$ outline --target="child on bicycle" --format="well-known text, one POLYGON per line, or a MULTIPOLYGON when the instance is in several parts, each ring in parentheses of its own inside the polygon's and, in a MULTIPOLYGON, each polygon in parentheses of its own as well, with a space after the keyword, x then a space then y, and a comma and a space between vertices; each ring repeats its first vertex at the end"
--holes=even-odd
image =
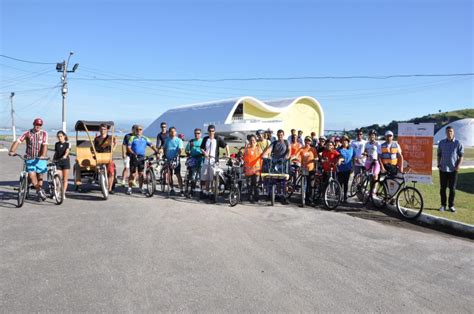
POLYGON ((328 182, 331 170, 335 172, 336 170, 336 166, 340 164, 342 160, 341 157, 340 153, 336 150, 334 141, 329 141, 326 145, 325 149, 322 153, 322 160, 323 178, 324 185, 328 182))
POLYGON ((56 164, 57 169, 61 172, 64 187, 63 190, 63 199, 66 198, 65 194, 67 190, 68 184, 68 176, 70 168, 70 159, 69 155, 71 147, 70 143, 68 141, 68 137, 64 131, 58 131, 57 134, 58 142, 55 143, 55 151, 53 159, 56 164))

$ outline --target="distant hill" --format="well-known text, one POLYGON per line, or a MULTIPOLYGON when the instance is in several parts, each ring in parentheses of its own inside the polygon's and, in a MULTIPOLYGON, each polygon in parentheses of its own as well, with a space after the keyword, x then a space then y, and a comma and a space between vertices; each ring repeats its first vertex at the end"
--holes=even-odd
MULTIPOLYGON (((466 118, 474 118, 474 109, 464 109, 460 110, 452 111, 426 115, 421 117, 411 119, 407 121, 393 121, 386 125, 381 125, 375 124, 360 128, 363 130, 364 134, 365 133, 372 129, 375 129, 379 135, 383 135, 386 130, 390 130, 397 134, 398 130, 398 123, 402 122, 413 123, 435 123, 435 133, 444 126, 454 121, 466 118)), ((354 134, 356 130, 353 130, 348 133, 354 134)))

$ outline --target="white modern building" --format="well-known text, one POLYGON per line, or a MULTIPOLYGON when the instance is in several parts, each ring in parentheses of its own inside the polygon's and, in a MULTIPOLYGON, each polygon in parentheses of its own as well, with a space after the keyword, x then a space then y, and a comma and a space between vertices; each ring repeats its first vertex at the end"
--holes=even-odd
POLYGON ((160 129, 161 122, 166 122, 169 127, 173 126, 177 128, 178 133, 183 133, 187 139, 193 137, 194 128, 201 128, 206 133, 208 125, 214 124, 218 134, 230 137, 244 138, 245 134, 252 133, 259 129, 270 129, 276 132, 279 129, 283 129, 287 134, 292 128, 304 131, 304 135, 308 135, 313 131, 319 135, 324 133, 324 114, 321 106, 317 100, 312 97, 307 96, 285 99, 266 101, 262 101, 250 96, 182 106, 166 111, 145 129, 144 134, 150 137, 156 137, 160 129))
POLYGON ((451 126, 454 130, 455 134, 455 138, 456 138, 462 143, 464 147, 474 147, 474 118, 464 118, 466 119, 461 119, 453 122, 447 125, 442 128, 435 134, 434 139, 434 144, 438 144, 442 139, 446 138, 446 127, 451 126))

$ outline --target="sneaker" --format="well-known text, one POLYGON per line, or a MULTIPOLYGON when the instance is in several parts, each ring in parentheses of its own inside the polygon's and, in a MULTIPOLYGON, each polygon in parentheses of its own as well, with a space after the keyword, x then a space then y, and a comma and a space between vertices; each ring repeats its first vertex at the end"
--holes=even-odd
POLYGON ((175 190, 173 189, 170 190, 170 195, 172 196, 176 194, 175 190))
POLYGON ((180 191, 179 195, 182 197, 186 196, 185 195, 183 191, 180 191))
POLYGON ((439 209, 440 212, 444 212, 446 208, 444 207, 446 206, 441 206, 439 209))
POLYGON ((114 190, 110 190, 112 191, 108 191, 110 192, 108 193, 112 195, 116 193, 115 192, 114 190))
POLYGON ((456 212, 456 210, 453 206, 449 208, 450 211, 454 213, 456 212))
POLYGON ((131 195, 132 193, 132 188, 130 187, 128 187, 126 193, 127 195, 131 195))
POLYGON ((66 199, 66 194, 63 194, 62 196, 63 200, 66 199))
POLYGON ((199 199, 201 200, 205 199, 205 194, 201 191, 199 195, 199 199))
POLYGON ((43 200, 41 201, 45 201, 47 198, 45 191, 42 189, 41 188, 38 192, 38 196, 43 200))
POLYGON ((284 205, 288 205, 289 203, 285 197, 281 197, 281 204, 284 205))

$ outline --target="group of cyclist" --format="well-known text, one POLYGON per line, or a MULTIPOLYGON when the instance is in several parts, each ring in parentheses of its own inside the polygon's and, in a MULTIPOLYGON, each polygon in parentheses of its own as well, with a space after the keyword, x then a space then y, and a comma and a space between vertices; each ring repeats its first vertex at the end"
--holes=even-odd
MULTIPOLYGON (((259 201, 258 185, 265 167, 264 160, 285 160, 291 165, 289 169, 305 169, 309 175, 309 183, 318 171, 323 174, 323 182, 327 182, 330 172, 336 172, 338 180, 343 188, 343 201, 347 200, 349 178, 351 174, 371 169, 376 179, 380 172, 390 172, 403 171, 403 155, 400 147, 393 139, 393 134, 390 130, 385 133, 385 142, 378 144, 376 130, 371 130, 368 134, 368 142, 363 139, 364 135, 361 130, 356 130, 356 139, 351 141, 347 135, 328 138, 321 136, 317 137, 316 133, 303 137, 303 132, 292 129, 290 135, 287 139, 283 130, 278 130, 275 138, 271 130, 259 130, 254 134, 248 135, 245 145, 235 157, 241 159, 245 176, 249 186, 248 190, 251 203, 259 201)), ((211 198, 215 166, 219 161, 219 150, 223 148, 229 157, 229 146, 222 137, 217 136, 215 126, 210 124, 207 129, 208 135, 202 138, 202 130, 197 127, 194 131, 194 137, 184 146, 183 136, 178 135, 175 127, 168 128, 164 121, 161 125, 161 130, 156 139, 156 145, 147 137, 143 135, 143 126, 134 124, 130 133, 126 134, 122 143, 122 155, 124 166, 122 175, 123 183, 127 185, 126 193, 131 194, 136 181, 142 193, 147 146, 162 158, 174 162, 171 168, 170 193, 174 194, 173 174, 177 178, 180 196, 184 196, 183 182, 179 157, 184 155, 188 157, 186 162, 189 178, 193 178, 191 190, 196 188, 196 184, 200 182, 200 199, 211 198)), ((42 176, 46 171, 46 161, 42 160, 47 156, 48 134, 42 129, 43 121, 39 118, 34 120, 32 129, 28 130, 12 144, 9 154, 14 155, 20 143, 26 142, 27 171, 41 201, 46 198, 42 189, 42 176)), ((64 132, 57 132, 58 141, 55 146, 54 158, 58 163, 58 170, 62 171, 64 177, 68 178, 70 145, 64 132)), ((109 134, 105 124, 94 141, 100 151, 115 150, 116 140, 109 134)), ((113 193, 113 185, 115 165, 112 160, 107 168, 109 175, 109 190, 113 193)), ((307 185, 306 201, 310 202, 311 194, 310 185, 307 185)), ((284 204, 288 203, 283 190, 279 200, 284 204)), ((64 180, 65 192, 67 187, 67 180, 64 180)))

